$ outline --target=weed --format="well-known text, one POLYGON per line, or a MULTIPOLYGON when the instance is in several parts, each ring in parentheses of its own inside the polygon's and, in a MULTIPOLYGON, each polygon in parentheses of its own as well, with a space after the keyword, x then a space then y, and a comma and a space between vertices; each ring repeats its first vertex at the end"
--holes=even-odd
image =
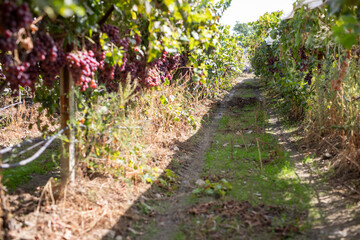
POLYGON ((232 190, 232 186, 226 179, 222 179, 218 182, 210 182, 209 180, 205 180, 205 183, 199 186, 198 188, 194 189, 192 193, 199 196, 203 194, 218 197, 216 198, 223 197, 228 193, 226 192, 228 192, 232 190))
POLYGON ((178 177, 173 171, 169 169, 165 169, 165 171, 163 175, 159 178, 157 183, 160 187, 168 190, 169 191, 173 191, 177 189, 178 187, 177 181, 178 177))

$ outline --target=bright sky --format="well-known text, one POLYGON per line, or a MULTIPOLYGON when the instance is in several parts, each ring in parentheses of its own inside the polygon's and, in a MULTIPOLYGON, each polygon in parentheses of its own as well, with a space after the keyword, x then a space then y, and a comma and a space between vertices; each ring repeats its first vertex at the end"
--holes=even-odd
POLYGON ((230 25, 232 29, 236 22, 237 21, 242 22, 240 23, 245 23, 257 20, 260 16, 267 12, 272 12, 282 10, 286 13, 291 12, 292 8, 293 8, 292 3, 293 5, 294 0, 232 0, 231 6, 226 10, 223 16, 220 21, 220 23, 230 25))

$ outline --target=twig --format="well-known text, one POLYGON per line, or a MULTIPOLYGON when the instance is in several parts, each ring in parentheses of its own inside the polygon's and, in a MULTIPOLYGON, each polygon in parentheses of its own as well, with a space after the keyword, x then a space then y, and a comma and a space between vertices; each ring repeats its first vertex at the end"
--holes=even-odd
POLYGON ((248 149, 246 143, 245 144, 244 138, 242 132, 242 131, 237 132, 240 134, 242 140, 246 150, 248 153, 248 149))
POLYGON ((257 145, 259 156, 260 165, 261 169, 261 174, 263 174, 263 165, 261 157, 261 153, 259 145, 259 142, 257 138, 256 139, 257 145))
POLYGON ((233 138, 232 135, 230 139, 231 153, 231 161, 234 161, 234 149, 233 138))
POLYGON ((51 182, 53 178, 51 177, 48 181, 46 185, 44 187, 40 196, 37 208, 37 214, 39 213, 40 209, 41 202, 44 196, 46 191, 49 193, 53 204, 55 204, 55 200, 52 192, 52 187, 51 182))
POLYGON ((344 182, 341 183, 341 184, 350 190, 357 193, 359 195, 360 195, 360 191, 359 191, 353 187, 348 185, 344 182))
POLYGON ((108 204, 107 202, 106 207, 102 215, 94 221, 92 225, 87 229, 82 232, 81 235, 86 233, 92 230, 101 219, 107 214, 108 204))

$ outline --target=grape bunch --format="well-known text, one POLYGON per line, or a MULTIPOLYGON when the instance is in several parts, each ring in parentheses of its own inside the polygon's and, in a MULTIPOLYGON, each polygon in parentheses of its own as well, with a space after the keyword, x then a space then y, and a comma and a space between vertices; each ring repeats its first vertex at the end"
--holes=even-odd
POLYGON ((17 46, 16 39, 14 35, 11 31, 7 30, 6 29, 5 33, 0 35, 0 49, 6 51, 11 51, 15 50, 17 46))
POLYGON ((7 51, 11 51, 15 50, 17 46, 15 33, 21 28, 27 27, 34 20, 28 6, 26 3, 20 4, 22 5, 17 6, 12 2, 7 1, 0 4, 0 49, 7 51))
POLYGON ((136 43, 136 47, 137 46, 141 45, 142 41, 141 37, 137 34, 135 34, 134 37, 136 43))
POLYGON ((34 84, 31 80, 29 75, 27 72, 30 66, 30 64, 26 62, 26 63, 17 64, 13 63, 14 64, 5 66, 6 78, 6 80, 11 83, 10 84, 11 89, 16 90, 17 90, 19 85, 23 87, 29 86, 29 87, 33 88, 34 84))
POLYGON ((172 78, 171 72, 172 72, 179 66, 180 62, 180 55, 177 53, 170 57, 167 57, 165 62, 166 68, 165 77, 169 80, 170 80, 171 82, 172 78))
POLYGON ((182 76, 184 76, 192 72, 191 68, 187 67, 188 65, 190 53, 185 51, 180 55, 180 57, 178 65, 179 66, 181 67, 180 71, 178 71, 180 75, 179 77, 182 78, 182 76))
POLYGON ((119 70, 122 72, 124 72, 126 68, 126 65, 128 60, 126 56, 126 54, 123 58, 123 62, 119 70))
POLYGON ((119 41, 119 45, 117 46, 122 47, 122 51, 123 49, 126 53, 129 49, 130 45, 130 40, 126 37, 124 38, 119 41))
POLYGON ((180 62, 180 55, 177 53, 176 53, 171 57, 167 58, 168 64, 167 62, 167 67, 168 71, 172 71, 176 69, 178 66, 180 62))
POLYGON ((311 85, 312 81, 312 79, 313 75, 311 69, 306 75, 304 79, 306 83, 307 81, 308 85, 311 85))
POLYGON ((307 71, 309 66, 309 58, 306 53, 306 49, 304 46, 302 47, 298 50, 298 55, 300 58, 299 69, 302 72, 307 71))
POLYGON ((157 69, 154 67, 149 66, 147 70, 146 75, 143 81, 143 84, 148 87, 152 87, 159 86, 161 82, 160 77, 160 75, 157 69))
MULTIPOLYGON (((56 57, 54 58, 55 55, 52 53, 47 55, 45 59, 45 61, 41 61, 40 64, 40 71, 42 74, 43 81, 44 85, 48 87, 52 87, 57 77, 60 73, 60 71, 64 66, 66 63, 66 58, 65 54, 62 49, 61 44, 62 46, 62 42, 58 42, 54 45, 56 48, 56 57)), ((51 48, 54 49, 54 47, 51 48)))
POLYGON ((37 62, 44 61, 48 61, 53 62, 56 60, 58 51, 58 47, 55 43, 55 42, 51 36, 45 33, 41 32, 40 32, 35 36, 34 43, 34 47, 32 51, 28 54, 27 61, 32 65, 33 65, 37 62))
POLYGON ((118 66, 119 65, 113 65, 103 62, 101 63, 101 67, 99 67, 98 75, 98 79, 99 83, 101 83, 105 84, 106 88, 109 90, 115 90, 116 86, 113 85, 115 84, 114 81, 115 71, 118 66))
POLYGON ((90 49, 89 51, 75 52, 68 53, 66 56, 66 62, 68 65, 75 81, 75 86, 81 86, 81 91, 85 91, 89 86, 94 89, 98 87, 94 79, 95 72, 96 72, 99 66, 99 62, 95 59, 95 55, 90 49))
POLYGON ((7 1, 1 4, 0 5, 0 33, 3 33, 8 30, 12 32, 12 33, 17 32, 20 28, 24 28, 28 26, 31 22, 32 24, 33 19, 32 15, 28 6, 26 3, 20 4, 22 5, 17 6, 12 2, 7 1))
MULTIPOLYGON (((171 72, 176 69, 179 63, 180 59, 180 55, 178 54, 174 54, 171 58, 165 50, 162 54, 161 58, 159 58, 150 63, 150 68, 155 68, 157 71, 160 77, 161 82, 164 82, 166 78, 171 81, 172 77, 171 72)), ((159 83, 155 86, 157 86, 161 83, 157 81, 152 81, 159 83)))
POLYGON ((28 75, 29 79, 31 82, 31 84, 29 86, 33 91, 34 89, 36 81, 39 79, 40 72, 38 64, 34 64, 36 65, 32 65, 27 69, 26 74, 28 75))
POLYGON ((5 80, 10 83, 10 88, 15 91, 14 92, 18 90, 18 86, 34 88, 34 83, 30 77, 32 77, 31 76, 28 71, 31 65, 27 62, 22 63, 16 62, 12 56, 1 52, 0 57, 0 62, 2 66, 2 70, 4 74, 4 76, 3 80, 5 80))
POLYGON ((109 24, 105 24, 100 27, 101 32, 106 33, 106 34, 109 38, 111 42, 115 44, 116 46, 120 46, 119 45, 121 41, 119 35, 119 28, 115 26, 109 24))
POLYGON ((167 51, 164 51, 162 52, 161 61, 164 62, 166 61, 167 53, 168 55, 167 51))

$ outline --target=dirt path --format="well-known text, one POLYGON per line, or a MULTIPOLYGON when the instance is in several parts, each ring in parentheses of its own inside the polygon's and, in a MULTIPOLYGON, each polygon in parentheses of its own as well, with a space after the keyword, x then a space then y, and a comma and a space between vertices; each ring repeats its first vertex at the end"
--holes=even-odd
POLYGON ((132 239, 281 239, 285 238, 306 239, 360 239, 359 205, 338 194, 338 190, 334 189, 332 181, 324 181, 324 169, 315 164, 317 160, 311 157, 296 143, 297 137, 295 129, 285 129, 272 111, 268 111, 266 104, 261 97, 259 88, 253 79, 240 79, 238 83, 210 115, 208 122, 198 133, 186 142, 177 144, 178 152, 167 170, 156 184, 134 204, 103 239, 132 239))

